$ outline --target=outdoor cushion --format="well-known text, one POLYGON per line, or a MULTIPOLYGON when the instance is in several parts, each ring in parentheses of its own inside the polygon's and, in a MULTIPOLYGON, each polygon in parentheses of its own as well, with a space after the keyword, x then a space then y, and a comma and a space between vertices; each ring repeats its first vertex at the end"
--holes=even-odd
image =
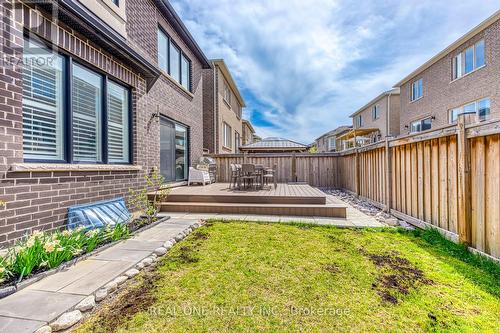
POLYGON ((120 197, 115 199, 87 204, 72 206, 68 208, 68 229, 74 229, 80 227, 88 229, 102 228, 108 226, 113 226, 117 224, 128 223, 132 217, 125 204, 124 199, 120 197))

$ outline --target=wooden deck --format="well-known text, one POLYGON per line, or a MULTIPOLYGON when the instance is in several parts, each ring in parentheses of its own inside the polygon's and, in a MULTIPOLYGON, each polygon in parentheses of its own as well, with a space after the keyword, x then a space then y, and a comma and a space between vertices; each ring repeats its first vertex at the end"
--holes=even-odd
POLYGON ((327 202, 325 194, 319 190, 308 185, 296 184, 278 184, 277 188, 271 187, 262 189, 244 190, 230 189, 228 183, 217 183, 205 186, 185 186, 172 189, 167 199, 162 205, 161 210, 165 212, 217 213, 234 214, 248 214, 306 216, 346 217, 346 207, 341 203, 327 202))

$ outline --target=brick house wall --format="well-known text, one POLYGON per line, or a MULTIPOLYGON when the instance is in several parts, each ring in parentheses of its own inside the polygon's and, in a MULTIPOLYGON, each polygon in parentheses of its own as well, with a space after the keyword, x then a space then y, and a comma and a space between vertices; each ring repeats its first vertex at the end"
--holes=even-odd
POLYGON ((400 86, 401 92, 401 109, 400 128, 401 134, 409 134, 411 122, 429 117, 436 117, 432 121, 432 128, 437 128, 449 124, 449 110, 483 98, 490 97, 490 104, 491 119, 500 119, 500 18, 496 21, 445 55, 439 60, 420 73, 402 82, 400 86), (458 79, 452 81, 452 58, 482 39, 485 41, 485 66, 458 79), (421 78, 423 82, 423 97, 413 102, 410 101, 411 82, 421 78))
MULTIPOLYGON (((132 101, 132 154, 133 164, 124 166, 96 165, 46 164, 42 165, 23 163, 22 100, 22 66, 0 66, 0 200, 6 203, 0 210, 0 247, 7 246, 34 230, 53 230, 63 227, 67 218, 67 210, 69 206, 105 200, 127 195, 129 187, 145 186, 143 176, 159 165, 159 121, 150 121, 151 115, 159 108, 161 114, 188 126, 190 134, 190 157, 192 162, 202 155, 203 139, 202 126, 199 120, 202 116, 202 90, 201 63, 165 20, 159 22, 192 61, 192 93, 188 92, 175 83, 164 72, 150 90, 146 93, 146 79, 130 66, 61 22, 55 23, 41 11, 26 6, 22 7, 25 14, 20 14, 13 19, 12 0, 0 2, 0 8, 5 24, 1 36, 2 50, 9 50, 9 43, 19 48, 23 45, 23 27, 27 27, 73 56, 131 87, 132 101)), ((152 0, 126 0, 128 44, 136 46, 139 52, 156 55, 158 22, 153 19, 160 15, 152 0), (146 26, 148 20, 154 21, 146 26)), ((12 58, 22 60, 22 55, 12 47, 12 58)))
POLYGON ((239 102, 234 91, 231 86, 227 81, 220 67, 216 64, 212 63, 214 69, 207 69, 203 70, 204 97, 203 105, 204 147, 212 153, 222 154, 227 153, 237 153, 235 147, 235 132, 239 133, 241 139, 243 135, 242 106, 239 102), (232 146, 229 148, 224 146, 223 124, 226 123, 231 127, 232 137, 232 146), (230 106, 224 99, 224 86, 227 84, 232 91, 231 101, 230 106), (216 124, 213 123, 216 118, 216 124))
POLYGON ((203 79, 203 147, 211 153, 215 153, 216 151, 214 142, 219 142, 214 137, 217 133, 214 128, 214 120, 216 116, 215 112, 214 97, 214 88, 215 90, 214 81, 214 69, 207 69, 202 71, 203 79))
POLYGON ((389 96, 386 92, 386 94, 367 105, 362 111, 353 115, 353 129, 360 128, 377 128, 379 131, 366 136, 371 138, 372 140, 379 139, 385 139, 386 136, 395 136, 399 135, 399 129, 400 97, 400 93, 393 93, 389 96), (372 113, 372 108, 377 104, 379 108, 379 117, 374 120, 372 113), (357 118, 360 114, 362 118, 362 127, 357 126, 357 118), (390 106, 389 115, 388 112, 388 106, 390 106))

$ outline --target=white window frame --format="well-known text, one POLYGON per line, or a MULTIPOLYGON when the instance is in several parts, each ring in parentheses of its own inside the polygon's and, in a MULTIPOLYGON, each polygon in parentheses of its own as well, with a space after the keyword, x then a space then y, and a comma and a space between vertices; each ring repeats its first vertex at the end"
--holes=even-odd
POLYGON ((423 79, 421 78, 418 79, 413 81, 410 86, 410 101, 413 102, 423 97, 423 79), (416 86, 416 90, 415 88, 416 86))
POLYGON ((232 147, 232 129, 230 125, 225 122, 223 122, 223 147, 231 149, 232 147))
POLYGON ((224 92, 223 97, 224 101, 228 104, 229 107, 231 107, 231 103, 232 93, 230 88, 228 84, 226 83, 224 83, 224 92))
POLYGON ((372 119, 375 120, 376 120, 380 118, 380 105, 378 104, 376 104, 372 106, 372 119))
POLYGON ((356 119, 355 122, 355 123, 358 129, 359 128, 363 126, 362 115, 360 114, 361 115, 357 115, 355 119, 356 119))
POLYGON ((473 45, 464 50, 456 55, 452 59, 452 81, 453 81, 470 74, 483 67, 486 65, 486 55, 485 51, 486 49, 486 45, 484 39, 481 39, 473 45), (472 64, 473 67, 471 71, 467 72, 465 70, 465 56, 466 52, 472 48, 472 57, 473 55, 472 64), (477 54, 478 46, 482 43, 483 45, 483 63, 478 66, 476 62, 477 62, 477 54))
POLYGON ((449 123, 452 124, 456 123, 460 114, 476 114, 477 118, 479 121, 483 121, 488 120, 491 116, 491 102, 490 98, 483 98, 478 100, 459 106, 461 107, 454 108, 449 110, 448 115, 449 119, 449 123), (490 111, 486 117, 481 117, 479 113, 480 111, 480 103, 484 101, 487 101, 490 106, 490 111), (474 111, 472 112, 465 112, 465 108, 472 105, 473 105, 474 111), (456 112, 456 119, 452 119, 454 118, 454 112, 456 112))
POLYGON ((334 150, 336 150, 336 137, 329 137, 328 140, 328 149, 329 151, 334 150))

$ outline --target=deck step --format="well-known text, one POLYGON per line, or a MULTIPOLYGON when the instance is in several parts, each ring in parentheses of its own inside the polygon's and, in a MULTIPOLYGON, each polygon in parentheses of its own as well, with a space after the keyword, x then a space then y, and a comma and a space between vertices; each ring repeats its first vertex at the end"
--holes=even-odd
POLYGON ((346 218, 346 206, 337 204, 316 205, 302 204, 269 204, 247 203, 227 203, 205 202, 165 202, 161 204, 161 212, 178 212, 201 213, 243 214, 268 215, 308 216, 332 217, 339 218, 346 218))
POLYGON ((247 195, 241 194, 237 195, 231 194, 224 195, 220 194, 214 195, 192 194, 176 194, 174 190, 174 193, 169 194, 166 201, 171 202, 180 202, 203 203, 237 203, 260 204, 271 204, 306 205, 326 205, 326 196, 279 196, 275 195, 271 196, 261 195, 262 196, 254 195, 247 195))

